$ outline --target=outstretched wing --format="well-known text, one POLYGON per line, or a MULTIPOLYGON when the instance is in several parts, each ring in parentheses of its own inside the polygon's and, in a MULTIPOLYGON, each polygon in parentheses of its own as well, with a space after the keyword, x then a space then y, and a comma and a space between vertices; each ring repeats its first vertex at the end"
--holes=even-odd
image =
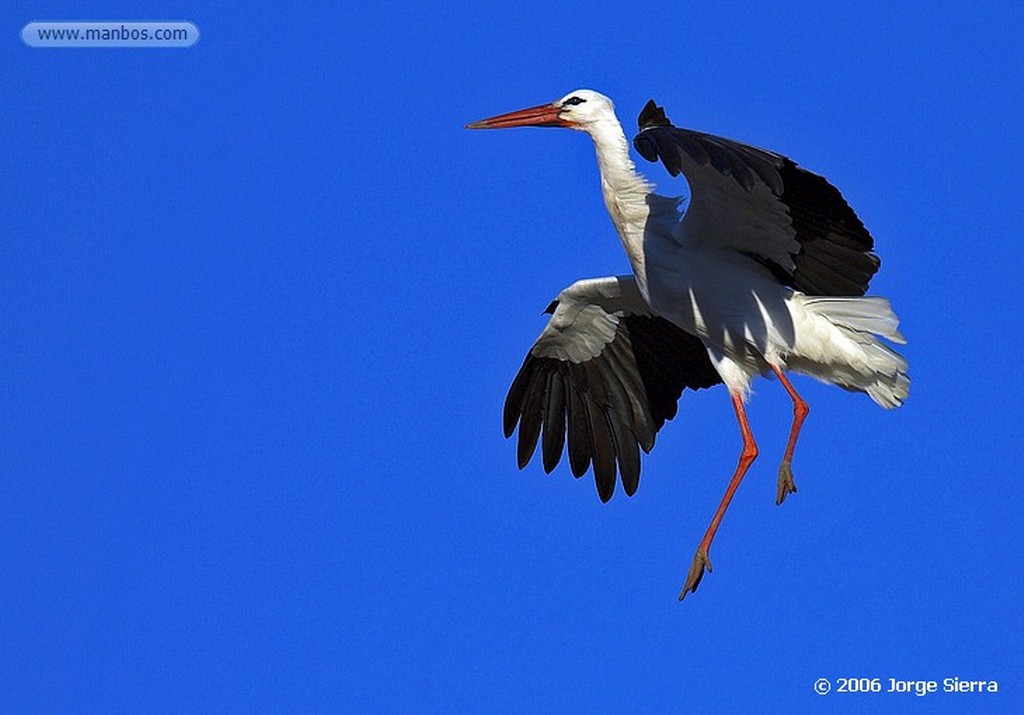
POLYGON ((685 174, 692 194, 683 224, 693 228, 687 235, 747 254, 767 265, 782 283, 810 295, 863 295, 881 262, 873 252, 873 239, 839 191, 821 176, 805 170, 786 157, 731 140, 673 126, 661 108, 650 99, 638 118, 640 132, 634 139, 634 147, 647 161, 661 161, 671 175, 685 174))
POLYGON ((698 389, 722 382, 700 340, 651 312, 639 293, 633 276, 579 281, 563 291, 547 310, 552 316, 526 357, 509 390, 504 407, 504 434, 509 438, 519 425, 518 464, 521 470, 530 460, 540 439, 544 470, 550 473, 560 461, 566 444, 572 473, 579 478, 593 465, 595 480, 601 501, 608 501, 613 494, 618 470, 626 494, 631 496, 638 487, 640 472, 640 449, 650 453, 659 429, 676 414, 678 400, 684 388, 698 389))

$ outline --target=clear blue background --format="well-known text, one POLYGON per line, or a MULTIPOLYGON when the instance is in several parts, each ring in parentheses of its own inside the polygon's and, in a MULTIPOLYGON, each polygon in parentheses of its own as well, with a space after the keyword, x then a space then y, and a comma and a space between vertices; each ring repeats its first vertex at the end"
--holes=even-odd
MULTIPOLYGON (((0 711, 168 711, 862 711, 866 708, 1012 711, 1022 707, 1020 386, 1023 15, 1018 3, 858 3, 832 10, 795 3, 537 3, 252 5, 224 8, 215 3, 14 2, 4 5, 0 59, 0 711), (913 394, 903 409, 888 414, 862 396, 796 379, 812 410, 794 463, 800 492, 777 509, 772 499, 792 406, 778 382, 759 382, 749 412, 762 452, 728 514, 711 555, 716 568, 693 597, 675 601, 692 553, 735 465, 740 439, 723 389, 687 394, 645 465, 638 495, 601 505, 591 479, 515 467, 515 447, 499 431, 503 395, 556 292, 576 279, 629 270, 600 199, 592 147, 584 135, 555 131, 465 132, 466 121, 553 99, 581 86, 613 96, 630 137, 641 105, 654 96, 676 123, 778 150, 835 181, 874 234, 884 264, 871 289, 894 300, 909 342, 913 394), (192 20, 202 37, 191 50, 56 50, 24 47, 18 33, 31 20, 192 20), (813 681, 843 677, 998 679, 999 695, 814 695, 813 681)), ((642 166, 665 194, 684 191, 655 165, 642 166)))

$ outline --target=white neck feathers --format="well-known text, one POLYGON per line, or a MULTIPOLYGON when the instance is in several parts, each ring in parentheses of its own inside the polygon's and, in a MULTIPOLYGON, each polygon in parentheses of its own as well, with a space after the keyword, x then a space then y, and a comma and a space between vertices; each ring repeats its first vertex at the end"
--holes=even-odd
POLYGON ((677 201, 653 195, 653 185, 637 172, 634 164, 629 155, 628 145, 621 126, 613 114, 608 118, 587 126, 586 130, 595 143, 605 205, 620 237, 642 291, 646 292, 646 275, 643 246, 645 230, 649 228, 648 219, 653 209, 659 217, 668 210, 671 214, 671 223, 678 221, 677 201))

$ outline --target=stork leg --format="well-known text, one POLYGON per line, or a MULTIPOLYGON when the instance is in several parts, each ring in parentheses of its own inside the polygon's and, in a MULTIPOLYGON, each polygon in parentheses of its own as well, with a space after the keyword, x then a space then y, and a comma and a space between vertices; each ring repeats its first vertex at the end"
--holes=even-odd
POLYGON ((779 470, 776 504, 781 506, 788 494, 797 492, 791 465, 793 454, 802 424, 809 413, 809 406, 799 395, 783 372, 777 366, 771 365, 772 369, 790 396, 793 401, 794 417, 786 449, 779 470))
POLYGON ((709 573, 713 570, 708 555, 710 546, 733 496, 749 467, 758 455, 758 449, 750 428, 740 392, 732 392, 731 397, 738 420, 743 440, 743 447, 737 467, 718 507, 704 535, 699 544, 678 600, 683 600, 688 593, 696 591, 706 568, 709 573))

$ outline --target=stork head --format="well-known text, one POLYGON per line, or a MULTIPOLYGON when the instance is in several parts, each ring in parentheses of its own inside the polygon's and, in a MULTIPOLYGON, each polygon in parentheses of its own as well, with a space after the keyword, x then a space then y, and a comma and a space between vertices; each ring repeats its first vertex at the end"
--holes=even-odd
POLYGON ((581 89, 570 93, 554 102, 495 116, 465 125, 470 129, 488 129, 527 126, 546 126, 565 127, 589 132, 593 126, 609 118, 615 121, 614 106, 609 98, 593 90, 581 89))

